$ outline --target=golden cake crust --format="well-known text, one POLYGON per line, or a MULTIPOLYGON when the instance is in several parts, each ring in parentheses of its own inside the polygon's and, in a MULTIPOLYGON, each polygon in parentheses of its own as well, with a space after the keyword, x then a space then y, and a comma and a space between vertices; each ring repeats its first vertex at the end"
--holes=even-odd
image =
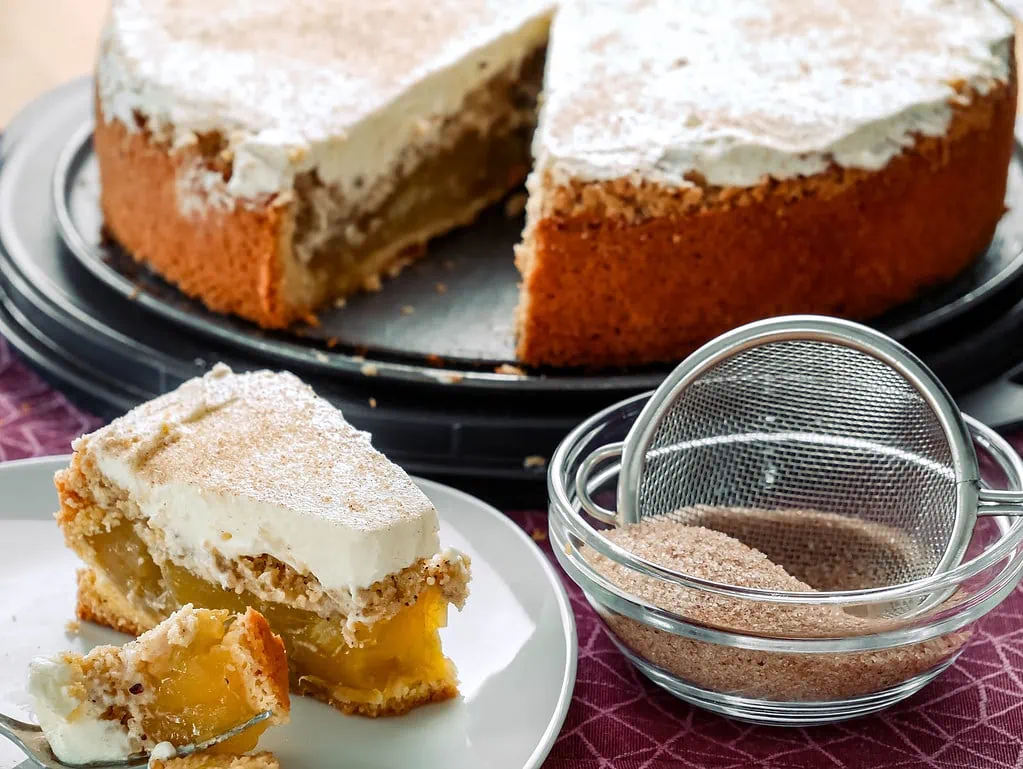
POLYGON ((240 315, 267 327, 282 327, 305 315, 309 310, 289 303, 285 285, 285 261, 294 223, 294 203, 283 198, 230 207, 206 206, 201 216, 184 213, 179 202, 178 180, 210 164, 198 144, 171 152, 166 142, 159 142, 144 130, 130 130, 118 120, 107 120, 98 111, 93 142, 101 174, 101 205, 108 234, 117 239, 136 260, 148 264, 191 296, 199 297, 211 310, 240 315))
MULTIPOLYGON (((290 278, 289 265, 294 264, 292 237, 298 221, 293 191, 261 201, 234 201, 230 207, 203 205, 201 214, 191 215, 182 211, 178 198, 179 181, 196 167, 219 172, 216 162, 210 163, 193 146, 176 151, 143 130, 132 131, 116 119, 106 120, 97 108, 94 145, 101 173, 101 201, 105 231, 137 261, 148 266, 213 311, 240 316, 265 328, 284 328, 300 321, 315 323, 315 311, 330 295, 321 288, 301 286, 301 277, 290 278)), ((524 180, 529 167, 524 163, 510 170, 507 178, 494 179, 490 189, 454 215, 428 223, 373 252, 352 275, 365 291, 379 288, 381 275, 395 276, 406 265, 425 254, 424 245, 435 236, 473 222, 487 208, 524 180)))
POLYGON ((531 365, 616 366, 678 359, 721 332, 758 318, 808 312, 867 319, 908 300, 924 288, 956 276, 987 245, 1004 210, 1006 174, 1014 144, 1016 82, 1014 73, 1008 84, 999 84, 986 94, 971 93, 968 105, 956 107, 946 136, 921 139, 877 172, 836 167, 813 177, 768 182, 752 188, 702 188, 669 189, 622 180, 556 186, 550 177, 542 178, 530 201, 530 221, 516 259, 523 276, 523 293, 517 319, 519 327, 518 358, 531 365))
MULTIPOLYGON (((284 643, 280 637, 272 631, 265 617, 250 606, 242 616, 237 631, 244 640, 242 647, 247 650, 251 658, 245 662, 251 667, 250 673, 253 679, 259 681, 265 690, 259 693, 262 707, 276 711, 282 709, 287 712, 290 708, 289 675, 284 643)), ((236 628, 232 628, 230 632, 236 632, 236 628)))
POLYGON ((360 715, 370 717, 381 717, 402 715, 421 705, 448 700, 458 696, 458 688, 451 680, 424 682, 415 687, 409 687, 400 698, 393 698, 377 703, 354 703, 334 697, 323 689, 300 682, 296 689, 299 694, 310 696, 348 715, 360 715))
POLYGON ((113 585, 99 577, 92 568, 84 568, 77 571, 77 592, 76 615, 79 620, 92 622, 126 634, 137 636, 154 626, 156 621, 145 616, 131 605, 124 596, 119 593, 113 585))

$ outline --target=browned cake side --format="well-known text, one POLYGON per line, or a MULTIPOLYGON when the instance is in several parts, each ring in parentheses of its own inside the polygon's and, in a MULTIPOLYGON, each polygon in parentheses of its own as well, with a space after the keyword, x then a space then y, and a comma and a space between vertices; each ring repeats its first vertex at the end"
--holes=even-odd
POLYGON ((1007 173, 1012 151, 1017 81, 1009 81, 957 108, 946 136, 921 139, 877 172, 837 167, 812 177, 765 183, 753 188, 709 188, 671 189, 626 181, 558 186, 549 178, 541 179, 530 203, 530 221, 516 259, 524 280, 519 313, 518 358, 531 365, 612 366, 676 360, 719 333, 757 319, 791 313, 832 314, 854 319, 868 318, 908 300, 925 287, 954 277, 986 247, 1003 212, 1007 173))
POLYGON ((298 176, 294 189, 254 201, 233 199, 219 182, 213 192, 203 186, 211 178, 230 179, 230 152, 223 137, 213 132, 186 147, 175 147, 143 125, 133 131, 117 120, 106 120, 98 100, 94 145, 101 174, 101 202, 107 233, 132 255, 214 311, 238 315, 267 328, 281 328, 299 320, 310 320, 319 306, 361 290, 376 290, 383 275, 392 275, 423 252, 423 245, 432 238, 471 221, 524 179, 530 167, 529 150, 546 49, 541 46, 467 95, 460 114, 446 120, 442 128, 443 144, 395 170, 393 179, 377 182, 391 192, 380 194, 372 209, 351 212, 341 192, 322 184, 313 172, 298 176))
POLYGON ((93 141, 101 176, 101 204, 107 233, 115 238, 136 260, 148 264, 191 296, 199 297, 212 310, 240 315, 269 327, 286 325, 308 310, 289 305, 284 286, 284 252, 290 248, 290 234, 294 226, 294 203, 235 206, 231 211, 210 206, 201 216, 182 213, 178 202, 177 179, 197 163, 207 163, 198 145, 170 153, 168 146, 143 131, 130 131, 117 120, 107 121, 98 113, 93 141))
POLYGON ((300 682, 294 687, 296 693, 313 698, 333 707, 347 715, 359 715, 373 718, 403 715, 420 706, 452 699, 459 695, 457 684, 450 681, 429 681, 406 689, 399 698, 395 698, 380 704, 361 704, 357 706, 340 700, 320 688, 300 682))
POLYGON ((250 607, 242 614, 238 627, 230 630, 228 635, 235 635, 233 642, 242 653, 236 654, 236 664, 242 666, 244 674, 259 684, 260 706, 273 711, 281 702, 290 709, 288 664, 284 644, 280 636, 274 633, 264 616, 250 607))
POLYGON ((109 627, 119 632, 137 636, 154 627, 157 621, 131 605, 130 601, 109 582, 101 578, 92 568, 82 568, 77 571, 77 588, 76 617, 80 620, 91 622, 109 627))

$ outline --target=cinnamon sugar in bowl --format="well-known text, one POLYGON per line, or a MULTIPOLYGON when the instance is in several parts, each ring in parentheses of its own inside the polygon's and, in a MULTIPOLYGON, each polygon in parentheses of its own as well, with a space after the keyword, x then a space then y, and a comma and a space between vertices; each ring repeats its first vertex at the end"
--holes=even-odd
MULTIPOLYGON (((952 664, 971 639, 979 622, 1012 591, 1023 575, 1023 519, 988 518, 975 528, 965 560, 956 568, 905 584, 879 586, 885 581, 873 572, 873 564, 914 557, 877 524, 851 521, 812 510, 737 510, 699 506, 615 528, 586 517, 577 497, 574 480, 581 461, 599 447, 623 439, 648 398, 644 394, 612 406, 583 423, 562 442, 549 464, 550 536, 560 564, 583 591, 621 652, 653 681, 688 703, 754 723, 801 726, 838 721, 881 710, 915 693, 952 664), (813 526, 817 537, 792 537, 813 546, 798 550, 785 546, 779 531, 813 526)), ((1023 462, 994 431, 968 419, 978 452, 989 457, 1009 488, 1023 489, 1023 462)), ((613 508, 616 467, 597 474, 589 493, 613 508)))

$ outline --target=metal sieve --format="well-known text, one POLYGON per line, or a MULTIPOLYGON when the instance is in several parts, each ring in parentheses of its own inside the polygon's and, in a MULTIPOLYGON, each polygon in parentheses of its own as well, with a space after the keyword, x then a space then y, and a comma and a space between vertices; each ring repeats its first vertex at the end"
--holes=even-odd
POLYGON ((817 316, 791 316, 752 323, 725 334, 693 353, 667 377, 642 410, 624 441, 599 448, 581 462, 575 481, 580 504, 593 518, 615 525, 635 523, 652 516, 669 516, 688 523, 756 532, 757 541, 746 543, 785 563, 834 553, 837 545, 846 559, 870 562, 871 588, 903 584, 955 567, 963 559, 978 515, 1023 515, 1023 492, 995 491, 981 485, 977 456, 966 423, 942 383, 912 353, 885 335, 855 323, 817 316), (610 471, 594 479, 597 468, 618 458, 617 513, 602 507, 590 496, 610 471), (870 536, 845 536, 855 530, 870 536))

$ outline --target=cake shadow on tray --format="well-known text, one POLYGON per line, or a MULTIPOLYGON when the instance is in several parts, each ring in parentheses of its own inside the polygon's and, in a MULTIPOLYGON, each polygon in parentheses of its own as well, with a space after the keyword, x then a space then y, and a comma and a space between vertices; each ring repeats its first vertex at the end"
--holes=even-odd
POLYGON ((759 317, 803 312, 874 318, 961 274, 990 241, 1002 214, 1012 153, 1016 95, 1012 22, 993 5, 963 0, 944 10, 899 3, 887 15, 858 13, 859 4, 844 0, 813 14, 792 14, 789 2, 709 4, 701 10, 660 1, 635 9, 599 2, 570 3, 554 14, 551 3, 535 0, 400 20, 415 45, 397 44, 387 67, 377 67, 372 46, 337 46, 401 19, 393 3, 307 25, 301 46, 267 17, 252 17, 242 44, 260 48, 264 66, 253 72, 216 48, 192 47, 195 35, 215 34, 217 21, 167 13, 168 33, 156 51, 138 31, 153 21, 150 12, 115 2, 98 62, 95 143, 105 224, 126 250, 215 311, 243 317, 266 329, 282 329, 319 312, 319 323, 302 336, 330 348, 481 367, 528 365, 527 371, 598 370, 673 361, 722 331, 759 317), (522 181, 532 162, 521 242, 519 221, 491 210, 480 223, 447 238, 465 252, 470 286, 494 285, 477 295, 456 283, 462 272, 423 263, 418 280, 386 280, 379 295, 363 300, 351 294, 381 289, 381 277, 406 265, 428 240, 468 221, 522 181), (321 101, 302 98, 328 70, 349 86, 323 90, 321 101), (824 34, 838 17, 856 22, 840 40, 824 34), (776 60, 779 39, 802 55, 776 60), (152 73, 160 56, 182 64, 152 73), (234 77, 205 79, 201 73, 221 70, 234 77), (724 73, 743 88, 719 88, 724 73), (446 343, 420 329, 441 329, 446 343), (708 23, 686 23, 695 12, 708 23))

